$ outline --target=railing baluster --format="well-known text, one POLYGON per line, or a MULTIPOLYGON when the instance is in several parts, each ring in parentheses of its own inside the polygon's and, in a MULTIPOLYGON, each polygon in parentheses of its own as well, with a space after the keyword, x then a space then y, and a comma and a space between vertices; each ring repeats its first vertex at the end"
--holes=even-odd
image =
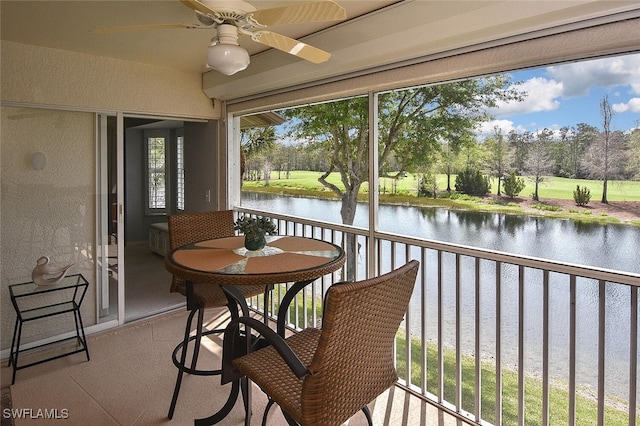
POLYGON ((525 289, 524 282, 525 268, 521 264, 518 269, 518 352, 518 425, 523 426, 525 417, 525 380, 524 351, 525 341, 524 337, 525 327, 525 311, 524 313, 525 306, 524 302, 525 298, 525 289))
POLYGON ((456 308, 455 317, 456 315, 455 323, 456 331, 455 329, 456 337, 456 367, 455 371, 456 379, 456 384, 455 401, 456 409, 459 413, 462 408, 462 351, 461 328, 461 306, 462 294, 460 274, 460 264, 461 260, 459 254, 455 254, 455 298, 456 308))
MULTIPOLYGON (((382 259, 382 245, 386 242, 378 240, 375 244, 376 244, 376 256, 377 258, 375 262, 375 265, 373 265, 373 270, 376 271, 376 275, 380 273, 380 264, 383 263, 379 260, 382 259)), ((366 268, 368 273, 369 269, 372 269, 370 268, 366 268)), ((367 278, 369 278, 368 275, 367 278)))
POLYGON ((576 312, 577 308, 576 303, 576 296, 577 292, 576 285, 576 275, 570 275, 570 297, 569 308, 570 312, 569 321, 569 402, 568 422, 569 426, 576 426, 576 347, 577 343, 576 312))
MULTIPOLYGON (((406 373, 407 385, 411 387, 412 382, 411 365, 412 367, 411 340, 411 316, 412 318, 411 310, 412 312, 411 304, 409 304, 406 312, 405 321, 405 349, 406 369, 406 373)), ((407 261, 410 256, 409 245, 405 243, 405 261, 407 261)))
POLYGON ((438 401, 443 404, 444 400, 444 367, 443 344, 443 339, 444 335, 443 330, 443 288, 442 275, 443 277, 442 268, 442 251, 438 250, 437 255, 437 301, 438 299, 437 308, 438 309, 437 316, 437 338, 438 346, 437 350, 438 358, 438 365, 437 369, 438 375, 438 401))
POLYGON ((299 312, 299 301, 300 293, 297 293, 292 302, 293 303, 293 307, 294 317, 293 321, 295 328, 296 329, 300 329, 299 312))
POLYGON ((427 362, 428 345, 427 330, 426 326, 427 322, 427 271, 428 273, 427 264, 427 248, 421 248, 421 282, 421 320, 420 324, 421 338, 421 391, 422 395, 426 395, 428 387, 427 372, 428 365, 427 362))
POLYGON ((502 311, 501 313, 502 303, 502 290, 501 286, 502 266, 502 262, 495 262, 495 281, 496 303, 496 323, 495 362, 496 387, 495 392, 495 424, 500 425, 502 424, 502 362, 501 339, 502 311))
POLYGON ((476 256, 475 261, 475 332, 475 414, 475 420, 478 421, 481 419, 482 405, 482 360, 481 335, 482 331, 481 322, 481 308, 480 273, 480 260, 476 256))
POLYGON ((629 382, 629 406, 628 410, 629 416, 629 426, 636 426, 637 371, 638 341, 638 287, 630 287, 630 339, 629 382))
POLYGON ((604 426, 605 424, 605 373, 605 344, 606 296, 605 281, 601 280, 599 282, 599 290, 598 294, 599 300, 599 313, 598 336, 598 407, 597 422, 598 426, 604 426))
MULTIPOLYGON (((396 256, 398 242, 392 242, 391 245, 391 255, 390 266, 390 270, 392 270, 396 267, 397 259, 397 254, 396 256)), ((380 273, 384 273, 389 271, 383 270, 381 270, 380 273)))
POLYGON ((547 426, 549 423, 549 292, 549 271, 545 270, 543 274, 543 337, 542 348, 543 354, 542 381, 542 417, 541 421, 543 426, 547 426))

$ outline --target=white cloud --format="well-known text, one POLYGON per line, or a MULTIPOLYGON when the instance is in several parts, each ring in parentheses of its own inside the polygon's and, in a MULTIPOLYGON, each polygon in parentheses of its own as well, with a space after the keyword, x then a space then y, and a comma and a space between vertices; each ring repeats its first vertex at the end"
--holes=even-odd
POLYGON ((507 135, 510 131, 515 131, 520 134, 526 130, 523 126, 514 126, 514 122, 509 120, 491 120, 493 121, 485 122, 481 123, 476 130, 477 137, 485 138, 490 136, 494 134, 494 129, 496 126, 501 130, 503 135, 507 135))
POLYGON ((496 116, 509 116, 544 111, 551 111, 556 109, 561 105, 557 99, 563 94, 563 84, 556 81, 542 77, 534 77, 515 87, 518 91, 526 93, 522 102, 499 103, 498 108, 492 109, 488 112, 496 116))
POLYGON ((630 86, 633 93, 640 93, 640 55, 626 55, 593 60, 548 67, 547 72, 553 79, 561 83, 564 88, 563 97, 583 96, 588 94, 590 87, 597 86, 607 88, 619 86, 630 86))
POLYGON ((635 97, 630 99, 627 103, 617 103, 612 105, 613 112, 620 113, 629 112, 636 113, 640 113, 640 97, 635 97))
MULTIPOLYGON (((518 90, 526 93, 523 102, 499 103, 497 107, 487 111, 498 118, 508 117, 531 113, 558 110, 561 106, 562 100, 568 98, 588 95, 591 87, 602 87, 606 88, 621 87, 615 93, 614 97, 623 97, 625 93, 640 94, 640 55, 627 55, 546 67, 547 77, 534 77, 515 87, 518 90)), ((613 105, 614 112, 640 112, 637 97, 626 103, 617 103, 613 105)))
POLYGON ((515 131, 518 134, 522 134, 528 131, 533 134, 543 130, 545 128, 552 131, 552 138, 559 139, 561 135, 561 131, 562 126, 558 124, 554 124, 542 127, 534 122, 517 125, 511 120, 499 119, 481 123, 476 129, 476 137, 480 139, 485 139, 494 135, 494 128, 497 127, 501 130, 502 134, 506 137, 511 131, 515 131))

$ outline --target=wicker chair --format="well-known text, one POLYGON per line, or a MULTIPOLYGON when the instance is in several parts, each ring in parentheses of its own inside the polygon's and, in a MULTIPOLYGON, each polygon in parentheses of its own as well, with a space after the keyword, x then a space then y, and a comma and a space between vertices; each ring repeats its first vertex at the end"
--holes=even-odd
POLYGON ((239 379, 244 375, 259 386, 268 395, 269 401, 261 424, 266 425, 268 411, 274 403, 278 404, 289 424, 328 426, 342 424, 360 410, 364 411, 370 426, 372 421, 367 405, 396 382, 397 376, 393 360, 393 348, 395 336, 410 301, 419 265, 419 261, 413 260, 386 275, 357 282, 340 283, 330 287, 326 295, 322 329, 308 328, 285 339, 255 319, 243 317, 231 321, 225 332, 223 347, 223 383, 239 379), (241 337, 240 323, 260 333, 272 345, 245 355, 247 348, 241 337))
MULTIPOLYGON (((211 330, 203 333, 202 330, 205 308, 227 306, 227 299, 220 286, 207 283, 194 283, 192 301, 186 327, 183 343, 176 348, 173 353, 173 361, 178 369, 178 374, 168 416, 172 419, 179 393, 184 372, 196 375, 220 375, 222 370, 197 370, 196 366, 202 335, 214 333, 223 333, 224 329, 211 330), (187 348, 190 341, 195 341, 190 368, 185 365, 187 348), (193 319, 196 313, 198 314, 196 328, 196 336, 190 336, 193 319), (178 352, 181 352, 180 360, 178 360, 178 352)), ((233 211, 229 210, 198 213, 173 215, 168 217, 168 221, 170 244, 172 250, 178 247, 203 240, 235 236, 233 211)), ((187 296, 187 287, 185 281, 174 276, 169 290, 187 296)), ((245 297, 249 297, 264 293, 266 286, 256 285, 254 286, 245 286, 239 289, 245 297)))

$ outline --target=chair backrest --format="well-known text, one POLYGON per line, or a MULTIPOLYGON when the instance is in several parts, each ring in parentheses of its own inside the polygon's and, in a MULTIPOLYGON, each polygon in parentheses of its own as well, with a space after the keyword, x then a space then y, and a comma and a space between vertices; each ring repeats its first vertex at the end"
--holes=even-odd
POLYGON ((304 424, 341 424, 390 387, 397 379, 393 356, 394 340, 411 298, 420 262, 413 260, 398 269, 375 278, 330 287, 327 293, 325 310, 321 335, 315 355, 308 369, 312 373, 304 378, 301 405, 304 424))
MULTIPOLYGON (((187 244, 208 239, 228 237, 235 236, 233 210, 217 211, 171 215, 168 218, 168 225, 171 250, 187 244)), ((178 292, 182 294, 186 294, 186 285, 184 281, 174 276, 171 287, 171 292, 178 292)))

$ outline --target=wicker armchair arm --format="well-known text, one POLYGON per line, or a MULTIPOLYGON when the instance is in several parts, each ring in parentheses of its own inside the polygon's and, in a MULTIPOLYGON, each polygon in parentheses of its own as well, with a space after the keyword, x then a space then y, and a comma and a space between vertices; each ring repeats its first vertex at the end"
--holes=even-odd
MULTIPOLYGON (((246 336, 241 333, 239 329, 240 324, 244 324, 258 332, 266 342, 258 346, 263 347, 270 345, 276 350, 287 364, 291 370, 298 378, 302 378, 310 373, 307 368, 293 351, 282 337, 262 322, 250 317, 240 317, 231 321, 224 332, 223 349, 222 375, 221 382, 225 384, 242 377, 241 373, 233 367, 233 360, 247 354, 247 343, 246 336)), ((256 337, 252 336, 249 350, 252 350, 256 337)))

